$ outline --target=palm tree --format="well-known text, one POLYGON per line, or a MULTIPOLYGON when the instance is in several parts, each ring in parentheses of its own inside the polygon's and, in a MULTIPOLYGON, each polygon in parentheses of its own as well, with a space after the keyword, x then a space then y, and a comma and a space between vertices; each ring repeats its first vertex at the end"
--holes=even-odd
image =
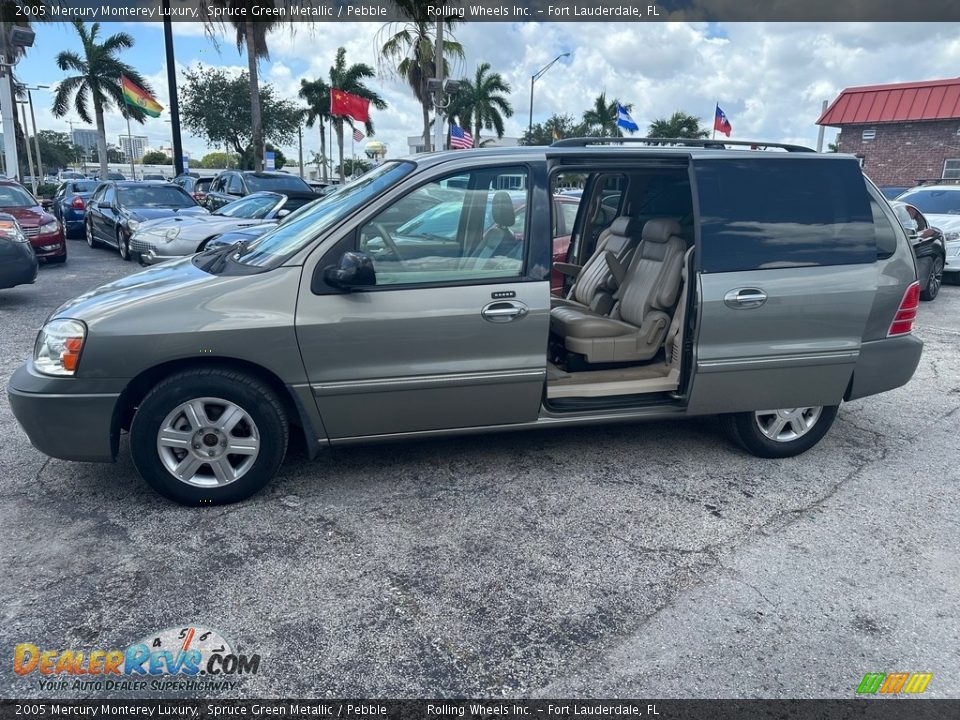
POLYGON ((264 18, 262 14, 253 19, 253 7, 274 7, 274 0, 212 0, 212 5, 234 11, 244 10, 243 14, 230 14, 238 19, 229 21, 235 32, 238 52, 246 47, 250 85, 252 151, 254 158, 254 168, 258 171, 263 171, 264 155, 264 141, 260 100, 258 65, 259 59, 270 59, 266 39, 268 33, 282 24, 282 20, 264 18))
POLYGON ((77 73, 64 79, 57 87, 52 109, 55 117, 63 117, 70 109, 70 100, 73 96, 73 107, 84 122, 92 122, 89 110, 92 102, 98 135, 97 143, 101 177, 107 177, 107 147, 103 112, 114 104, 131 119, 142 123, 146 116, 141 107, 125 105, 120 77, 124 75, 148 92, 152 93, 151 87, 135 69, 115 57, 119 50, 133 47, 134 39, 126 33, 117 33, 98 43, 101 23, 93 23, 88 30, 81 20, 73 20, 73 25, 80 37, 83 48, 83 56, 71 51, 61 51, 56 58, 57 66, 64 71, 73 71, 77 73))
MULTIPOLYGON (((422 108, 424 151, 430 151, 430 122, 431 95, 427 88, 427 80, 436 76, 435 47, 435 16, 427 13, 431 6, 421 0, 393 0, 400 15, 406 18, 405 22, 387 24, 380 30, 389 34, 380 51, 383 58, 397 63, 394 69, 397 74, 405 78, 422 108)), ((465 59, 464 50, 462 45, 446 33, 456 25, 457 19, 448 17, 444 19, 443 63, 444 77, 450 76, 447 58, 465 59)))
POLYGON ((622 137, 622 133, 616 123, 617 115, 617 105, 622 105, 629 113, 633 108, 633 103, 621 103, 616 97, 608 102, 604 92, 595 98, 593 106, 583 113, 583 123, 591 133, 597 132, 600 137, 622 137))
MULTIPOLYGON (((367 99, 373 107, 381 110, 387 108, 387 103, 375 92, 366 87, 362 80, 375 77, 375 71, 365 63, 359 63, 347 66, 345 55, 346 51, 344 47, 339 47, 337 53, 335 62, 328 73, 330 78, 329 89, 337 89, 367 99)), ((339 156, 339 172, 341 181, 344 181, 343 142, 343 130, 345 121, 352 129, 355 123, 351 118, 343 116, 332 116, 330 120, 336 133, 337 137, 339 156)), ((371 135, 374 131, 372 120, 368 118, 365 124, 366 135, 371 135)))
POLYGON ((494 130, 498 139, 504 136, 504 117, 510 118, 513 114, 513 108, 505 96, 511 92, 511 86, 497 72, 490 72, 491 64, 484 62, 478 66, 473 80, 468 79, 462 80, 460 88, 450 106, 472 134, 475 147, 481 147, 480 135, 483 129, 494 130))
POLYGON ((701 128, 699 119, 682 111, 675 111, 669 119, 656 119, 650 124, 647 136, 653 138, 689 138, 694 139, 705 138, 709 136, 709 131, 701 128))
POLYGON ((307 101, 308 105, 305 118, 307 127, 312 127, 316 121, 319 127, 320 143, 320 152, 322 167, 322 181, 328 181, 325 123, 331 120, 330 111, 330 87, 321 77, 313 81, 301 79, 301 88, 298 94, 302 98, 307 101))

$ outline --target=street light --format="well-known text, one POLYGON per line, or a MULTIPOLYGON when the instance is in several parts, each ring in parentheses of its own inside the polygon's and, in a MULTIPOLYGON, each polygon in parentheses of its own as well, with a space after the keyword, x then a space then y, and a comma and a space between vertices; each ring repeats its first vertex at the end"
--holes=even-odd
POLYGON ((569 57, 571 53, 567 52, 559 55, 536 73, 531 76, 530 93, 530 104, 528 130, 528 135, 532 135, 532 118, 533 110, 534 88, 535 81, 542 77, 557 61, 564 57, 569 57))
POLYGON ((42 85, 34 86, 22 86, 27 92, 29 106, 37 160, 38 171, 42 183, 44 178, 44 171, 38 137, 34 111, 32 100, 32 90, 49 89, 50 86, 42 85))

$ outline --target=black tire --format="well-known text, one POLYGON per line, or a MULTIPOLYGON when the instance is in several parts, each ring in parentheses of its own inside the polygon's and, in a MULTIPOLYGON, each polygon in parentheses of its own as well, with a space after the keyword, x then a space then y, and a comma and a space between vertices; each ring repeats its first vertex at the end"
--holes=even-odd
POLYGON ((116 232, 117 246, 122 260, 126 261, 130 261, 131 257, 129 242, 129 237, 122 231, 124 230, 118 228, 116 232))
POLYGON ((795 456, 804 453, 818 443, 827 433, 835 420, 839 406, 827 406, 821 408, 819 416, 809 430, 794 440, 773 440, 761 431, 756 412, 747 412, 724 415, 720 417, 722 428, 733 441, 755 456, 766 458, 782 458, 795 456))
MULTIPOLYGON (((289 433, 287 418, 276 393, 258 379, 244 373, 225 369, 205 368, 180 372, 162 381, 146 396, 137 409, 130 431, 130 443, 133 462, 141 476, 158 493, 181 504, 193 506, 227 504, 246 499, 260 490, 273 478, 285 455, 289 433), (174 476, 164 463, 158 444, 158 435, 162 426, 180 405, 201 398, 217 398, 236 405, 252 419, 259 444, 259 450, 248 469, 240 477, 225 484, 205 487, 185 481, 174 476)), ((205 446, 198 442, 194 447, 205 451, 205 446)), ((213 473, 213 465, 201 469, 213 473)), ((192 450, 182 450, 184 458, 192 450)))
POLYGON ((85 238, 87 243, 90 248, 95 249, 101 246, 103 244, 95 238, 93 231, 92 222, 88 220, 85 224, 85 238))
POLYGON ((920 295, 920 299, 924 301, 932 301, 938 296, 943 279, 944 259, 938 255, 921 258, 918 262, 918 275, 923 283, 920 295))

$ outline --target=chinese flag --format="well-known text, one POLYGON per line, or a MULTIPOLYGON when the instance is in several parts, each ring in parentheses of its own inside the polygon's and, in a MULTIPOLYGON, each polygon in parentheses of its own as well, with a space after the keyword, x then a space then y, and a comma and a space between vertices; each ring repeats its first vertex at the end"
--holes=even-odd
POLYGON ((333 89, 331 93, 331 115, 338 116, 349 116, 359 122, 367 122, 369 119, 369 100, 365 99, 361 97, 338 89, 333 89))

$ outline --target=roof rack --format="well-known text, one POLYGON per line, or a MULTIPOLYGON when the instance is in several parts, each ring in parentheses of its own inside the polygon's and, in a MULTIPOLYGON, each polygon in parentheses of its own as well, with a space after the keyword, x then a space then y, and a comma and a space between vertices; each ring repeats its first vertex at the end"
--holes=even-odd
POLYGON ((790 152, 803 152, 812 153, 817 152, 811 148, 798 145, 760 141, 741 141, 706 139, 676 138, 642 138, 624 137, 620 138, 606 137, 580 137, 560 139, 552 143, 551 147, 581 147, 598 144, 641 144, 650 146, 677 145, 695 147, 701 147, 707 149, 725 149, 729 146, 743 146, 755 149, 780 148, 790 152))

